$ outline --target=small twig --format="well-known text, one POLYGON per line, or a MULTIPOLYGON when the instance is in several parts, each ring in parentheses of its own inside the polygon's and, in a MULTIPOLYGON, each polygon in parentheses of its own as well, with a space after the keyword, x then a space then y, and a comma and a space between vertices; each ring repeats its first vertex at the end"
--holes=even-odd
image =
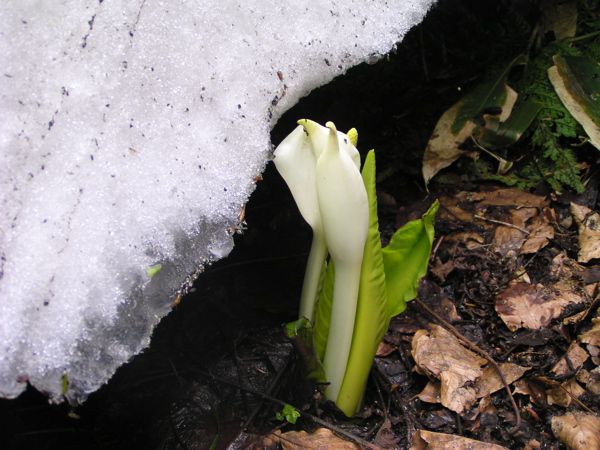
MULTIPOLYGON (((343 436, 356 443, 366 448, 373 449, 378 449, 378 446, 363 439, 341 428, 318 417, 304 411, 290 404, 295 409, 304 417, 331 430, 336 433, 343 436)), ((211 374, 198 369, 190 369, 190 370, 210 379, 215 382, 234 387, 249 394, 254 395, 272 402, 281 406, 286 406, 288 403, 266 394, 222 378, 218 378, 211 374)))
POLYGON ((434 260, 433 259, 437 253, 438 250, 444 240, 445 236, 446 235, 442 235, 438 240, 435 246, 432 251, 431 255, 430 260, 434 260))
POLYGON ((516 225, 507 222, 501 221, 494 219, 487 218, 481 215, 475 214, 474 213, 474 218, 477 219, 497 224, 512 228, 517 230, 523 233, 528 236, 531 235, 529 231, 516 225))
POLYGON ((519 410, 502 370, 496 361, 484 350, 462 335, 457 329, 438 314, 422 301, 418 297, 414 301, 439 322, 453 335, 470 349, 485 358, 494 368, 497 372, 504 387, 507 393, 515 414, 515 427, 516 429, 520 428, 521 422, 521 418, 519 410))

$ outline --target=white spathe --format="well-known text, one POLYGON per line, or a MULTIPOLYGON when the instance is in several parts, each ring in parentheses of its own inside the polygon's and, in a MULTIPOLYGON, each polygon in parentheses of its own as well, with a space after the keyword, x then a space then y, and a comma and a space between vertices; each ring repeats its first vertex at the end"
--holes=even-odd
POLYGON ((153 327, 169 311, 174 295, 190 274, 207 262, 228 255, 233 243, 226 229, 237 224, 238 214, 254 187, 254 178, 262 171, 270 153, 269 131, 279 116, 301 97, 360 62, 385 54, 423 17, 432 1, 296 0, 170 0, 4 0, 0 13, 0 396, 15 397, 30 383, 60 401, 63 375, 70 380, 67 398, 76 403, 106 382, 120 365, 147 346, 153 327), (150 279, 145 269, 160 262, 163 270, 150 279))

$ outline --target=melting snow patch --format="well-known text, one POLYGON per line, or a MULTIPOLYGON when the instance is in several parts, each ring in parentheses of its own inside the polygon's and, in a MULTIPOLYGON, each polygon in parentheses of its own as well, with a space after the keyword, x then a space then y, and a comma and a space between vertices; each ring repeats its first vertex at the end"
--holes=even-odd
POLYGON ((118 0, 58 1, 5 0, 0 13, 0 396, 16 397, 29 382, 55 400, 81 401, 110 378, 117 368, 148 345, 152 329, 170 309, 171 301, 188 277, 208 261, 226 256, 233 247, 229 229, 237 224, 237 218, 270 154, 269 130, 280 115, 304 95, 362 61, 387 53, 426 12, 432 0, 391 1, 335 0, 211 0, 199 1, 118 0), (161 271, 147 269, 161 263, 161 271), (70 383, 63 393, 65 376, 70 383))

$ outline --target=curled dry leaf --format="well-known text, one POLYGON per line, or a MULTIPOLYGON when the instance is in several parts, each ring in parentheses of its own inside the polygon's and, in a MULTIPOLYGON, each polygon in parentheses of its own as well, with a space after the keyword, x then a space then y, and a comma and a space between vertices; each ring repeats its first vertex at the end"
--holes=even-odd
POLYGON ((520 254, 528 254, 535 253, 544 247, 549 243, 549 240, 554 238, 554 228, 548 220, 545 214, 543 214, 533 218, 529 227, 530 234, 520 250, 520 254))
POLYGON ((575 450, 585 450, 600 449, 600 418, 594 415, 581 413, 571 413, 561 416, 556 416, 552 418, 551 427, 555 436, 569 448, 575 450))
POLYGON ((441 433, 432 432, 424 430, 417 430, 413 436, 412 446, 409 450, 506 450, 506 447, 490 443, 478 441, 460 436, 441 433))
POLYGON ((544 386, 534 381, 526 379, 521 379, 514 383, 514 389, 513 394, 519 394, 529 396, 530 401, 535 404, 546 405, 547 401, 546 392, 544 386))
MULTIPOLYGON (((495 368, 488 366, 483 369, 481 376, 476 379, 471 386, 462 389, 469 395, 464 395, 460 397, 454 395, 455 401, 462 400, 461 411, 464 411, 472 407, 478 398, 484 398, 497 391, 503 388, 502 382, 495 368)), ((431 380, 417 396, 420 400, 429 403, 441 403, 441 384, 431 380)), ((519 379, 529 368, 510 363, 499 364, 508 385, 519 379)))
POLYGON ((577 399, 583 395, 585 391, 575 379, 571 379, 555 386, 546 391, 548 405, 557 405, 565 407, 569 406, 577 399))
POLYGON ((580 335, 579 340, 583 343, 598 347, 600 347, 600 316, 593 318, 592 321, 592 328, 580 335))
POLYGON ((573 203, 571 203, 571 212, 575 219, 578 226, 578 235, 579 245, 578 262, 587 262, 595 258, 600 258, 600 216, 599 214, 584 206, 573 203))
POLYGON ((324 428, 320 428, 310 434, 303 431, 292 431, 283 433, 278 430, 264 438, 262 445, 266 448, 279 448, 280 445, 283 450, 302 450, 306 449, 323 450, 358 450, 359 448, 356 444, 344 440, 336 436, 331 430, 324 428))
POLYGON ((502 320, 511 331, 515 331, 520 328, 537 329, 543 326, 547 326, 553 319, 560 317, 567 306, 583 302, 586 300, 565 283, 559 282, 550 289, 540 284, 535 285, 524 283, 517 283, 508 287, 496 297, 495 309, 502 320))
POLYGON ((476 399, 475 391, 470 387, 464 386, 480 377, 483 372, 481 366, 485 364, 486 360, 462 346, 456 338, 442 327, 437 325, 431 325, 431 331, 420 330, 415 333, 412 342, 412 355, 419 369, 425 373, 436 378, 441 381, 440 398, 442 404, 448 408, 459 413, 463 411, 466 404, 473 404, 476 399))
POLYGON ((590 371, 583 369, 577 374, 577 380, 585 385, 588 391, 595 395, 600 395, 600 367, 596 367, 596 368, 590 371))
POLYGON ((427 145, 423 158, 422 173, 426 184, 441 170, 449 166, 460 157, 464 152, 459 147, 472 133, 475 127, 474 123, 470 121, 466 121, 463 127, 455 135, 452 131, 452 127, 462 106, 462 100, 455 104, 443 114, 436 125, 427 145))
POLYGON ((587 352, 575 342, 572 342, 567 351, 555 365, 551 370, 556 376, 562 377, 574 374, 581 368, 589 356, 587 352))

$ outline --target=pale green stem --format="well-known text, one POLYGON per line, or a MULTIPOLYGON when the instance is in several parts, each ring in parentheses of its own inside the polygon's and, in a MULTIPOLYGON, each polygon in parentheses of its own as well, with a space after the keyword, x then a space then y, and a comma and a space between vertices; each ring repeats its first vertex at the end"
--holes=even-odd
POLYGON ((299 318, 306 318, 314 325, 314 311, 324 264, 327 253, 327 248, 323 235, 313 231, 313 237, 310 251, 306 267, 301 296, 299 314, 299 318))
POLYGON ((328 399, 335 401, 339 393, 344 377, 349 357, 354 327, 357 305, 361 266, 360 261, 359 263, 335 261, 335 276, 330 326, 328 335, 327 344, 323 365, 329 384, 325 392, 328 399))

